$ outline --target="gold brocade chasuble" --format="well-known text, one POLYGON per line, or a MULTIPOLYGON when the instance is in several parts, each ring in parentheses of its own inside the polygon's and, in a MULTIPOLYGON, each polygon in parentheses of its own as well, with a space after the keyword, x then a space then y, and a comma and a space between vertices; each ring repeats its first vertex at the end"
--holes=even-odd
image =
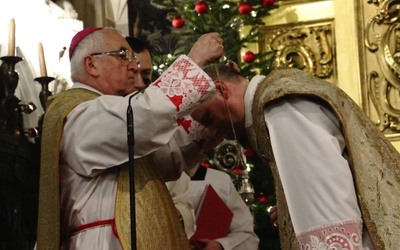
MULTIPOLYGON (((59 148, 65 119, 69 112, 80 103, 97 98, 98 94, 85 89, 71 89, 49 98, 48 106, 44 119, 41 146, 41 168, 39 196, 39 211, 37 245, 38 250, 46 249, 53 250, 60 248, 60 219, 59 174, 59 148)), ((137 250, 147 249, 162 250, 190 249, 189 242, 179 221, 178 215, 170 195, 163 181, 154 168, 150 157, 136 159, 134 164, 135 178, 136 230, 137 250)), ((130 215, 129 180, 128 163, 116 167, 120 168, 115 211, 115 222, 119 238, 124 249, 130 249, 130 215)))
POLYGON ((272 151, 271 144, 264 118, 264 107, 269 103, 285 96, 294 95, 316 99, 332 109, 340 120, 348 151, 349 163, 351 169, 364 224, 369 232, 376 249, 394 250, 400 248, 400 154, 371 121, 359 108, 357 104, 341 90, 332 84, 311 76, 299 69, 274 69, 258 86, 253 100, 252 109, 253 124, 246 130, 252 146, 268 163, 272 170, 275 185, 279 215, 279 223, 280 237, 282 249, 299 249, 300 247, 295 235, 275 160, 272 151))

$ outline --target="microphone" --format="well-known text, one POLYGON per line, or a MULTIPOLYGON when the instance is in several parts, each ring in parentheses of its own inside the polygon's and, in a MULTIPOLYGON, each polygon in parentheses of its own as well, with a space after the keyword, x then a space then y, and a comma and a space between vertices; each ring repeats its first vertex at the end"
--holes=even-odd
POLYGON ((130 201, 131 235, 131 249, 136 250, 136 223, 135 202, 135 193, 134 170, 134 143, 135 145, 134 136, 134 121, 133 110, 131 104, 131 99, 142 91, 138 91, 131 95, 128 100, 127 115, 127 142, 128 146, 129 164, 130 197, 130 201))
MULTIPOLYGON (((131 99, 138 94, 142 92, 141 91, 137 91, 137 92, 131 95, 128 100, 127 115, 127 141, 129 148, 134 146, 134 130, 133 123, 134 125, 133 118, 133 110, 131 104, 131 99)), ((133 160, 134 156, 134 155, 129 151, 129 158, 133 160)), ((133 151, 133 147, 132 149, 133 151)), ((132 151, 132 153, 134 152, 132 151)))

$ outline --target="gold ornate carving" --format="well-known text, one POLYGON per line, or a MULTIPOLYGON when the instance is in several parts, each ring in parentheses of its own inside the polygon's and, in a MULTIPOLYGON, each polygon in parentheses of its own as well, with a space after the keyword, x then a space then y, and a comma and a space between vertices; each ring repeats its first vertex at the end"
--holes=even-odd
POLYGON ((265 27, 261 32, 265 44, 260 47, 266 51, 272 50, 276 51, 276 66, 282 66, 295 67, 303 70, 320 78, 323 78, 334 83, 335 60, 333 50, 333 29, 332 20, 320 20, 309 23, 304 23, 293 26, 293 24, 289 26, 277 26, 265 27))
POLYGON ((399 97, 400 93, 400 25, 399 21, 400 17, 400 2, 397 0, 388 0, 384 1, 370 0, 366 3, 375 5, 377 9, 376 13, 367 23, 365 31, 365 46, 371 53, 375 55, 380 71, 374 70, 368 74, 368 83, 371 100, 378 114, 378 119, 376 122, 380 130, 385 132, 385 134, 392 134, 400 132, 400 101, 399 97))

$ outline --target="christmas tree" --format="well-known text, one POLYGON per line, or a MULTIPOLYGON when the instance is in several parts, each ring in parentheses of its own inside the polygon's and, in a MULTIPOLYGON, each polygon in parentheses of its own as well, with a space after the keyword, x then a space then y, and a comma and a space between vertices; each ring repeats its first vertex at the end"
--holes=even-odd
MULTIPOLYGON (((258 0, 236 1, 208 0, 193 1, 175 0, 150 0, 151 4, 159 11, 165 14, 171 25, 170 34, 162 34, 151 34, 147 37, 152 49, 153 64, 157 67, 155 77, 162 73, 179 55, 188 53, 193 43, 203 34, 211 32, 219 32, 224 42, 225 60, 229 59, 237 63, 241 69, 241 73, 249 79, 256 74, 267 74, 272 70, 274 59, 274 52, 270 51, 262 53, 249 50, 248 45, 262 42, 259 38, 259 28, 264 25, 263 18, 270 13, 271 9, 278 8, 274 0, 258 0)), ((214 152, 210 153, 208 160, 203 165, 222 170, 231 174, 237 188, 253 213, 255 221, 255 231, 260 239, 259 249, 280 249, 278 233, 276 228, 271 227, 268 210, 276 203, 271 172, 265 162, 254 154, 249 146, 242 142, 245 147, 246 166, 229 166, 230 170, 220 169, 214 152), (243 182, 252 185, 252 193, 243 192, 243 182)))
MULTIPOLYGON (((225 59, 231 60, 237 63, 240 67, 243 75, 250 78, 257 73, 266 75, 270 72, 274 58, 274 52, 270 51, 262 53, 253 51, 247 49, 249 44, 260 43, 258 28, 264 25, 263 19, 271 10, 278 7, 274 4, 275 0, 250 0, 242 2, 238 1, 205 0, 195 1, 171 0, 150 0, 151 4, 157 8, 167 13, 167 19, 171 20, 172 32, 175 36, 179 36, 180 44, 174 44, 182 46, 183 49, 178 52, 187 53, 190 49, 192 44, 203 34, 211 32, 218 32, 221 36, 224 42, 225 59)), ((158 62, 167 66, 177 57, 178 53, 165 53, 165 45, 171 42, 160 36, 159 38, 153 39, 152 46, 155 50, 153 54, 156 66, 158 62)), ((176 47, 173 51, 177 51, 176 47)))

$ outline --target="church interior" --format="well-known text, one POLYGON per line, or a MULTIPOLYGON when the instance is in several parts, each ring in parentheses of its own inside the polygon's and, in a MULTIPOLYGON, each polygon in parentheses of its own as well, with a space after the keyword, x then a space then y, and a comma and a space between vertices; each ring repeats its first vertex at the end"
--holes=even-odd
MULTIPOLYGON (((0 235, 0 249, 33 249, 36 238, 38 183, 40 171, 40 123, 46 108, 45 103, 48 96, 64 91, 71 86, 69 59, 67 55, 71 38, 79 31, 87 27, 115 27, 126 36, 135 36, 151 42, 166 37, 173 37, 176 47, 175 54, 184 53, 190 46, 187 41, 179 40, 181 33, 189 31, 196 35, 191 26, 195 23, 194 19, 208 11, 221 11, 217 9, 205 10, 204 5, 208 0, 176 1, 176 5, 190 7, 187 13, 180 13, 167 4, 172 1, 140 0, 105 0, 95 1, 73 0, 14 0, 1 2, 0 29, 0 94, 1 102, 0 125, 0 235), (156 22, 149 17, 163 19, 156 22), (185 19, 175 19, 181 16, 185 19)), ((263 56, 273 54, 268 60, 271 67, 280 66, 296 67, 339 86, 354 100, 393 144, 400 151, 400 2, 395 0, 230 0, 238 9, 238 16, 252 12, 245 8, 264 9, 265 16, 259 16, 262 23, 248 23, 239 27, 231 26, 230 42, 234 43, 257 31, 257 40, 245 42, 234 51, 230 51, 228 56, 244 68, 263 63, 263 56)), ((171 52, 160 53, 153 59, 160 73, 164 66, 161 61, 166 61, 171 52)), ((266 196, 257 195, 259 203, 266 196)))

